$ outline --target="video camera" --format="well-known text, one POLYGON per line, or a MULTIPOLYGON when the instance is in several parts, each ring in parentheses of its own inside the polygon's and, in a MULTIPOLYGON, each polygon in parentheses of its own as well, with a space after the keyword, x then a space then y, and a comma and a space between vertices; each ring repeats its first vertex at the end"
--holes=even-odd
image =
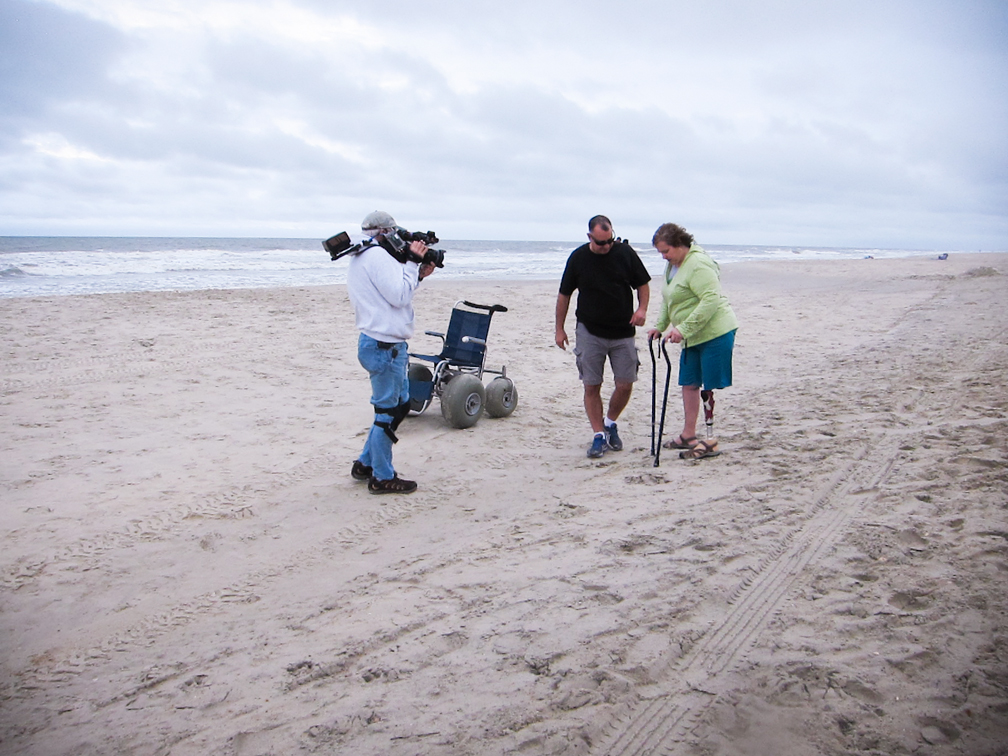
POLYGON ((397 259, 401 257, 422 264, 431 263, 440 268, 444 268, 444 250, 430 248, 430 245, 438 243, 439 239, 432 231, 422 232, 410 232, 403 228, 397 226, 395 235, 387 235, 382 237, 395 251, 389 250, 397 259), (410 242, 419 241, 429 246, 422 257, 415 254, 409 249, 410 242))
MULTIPOLYGON (((412 252, 409 248, 410 242, 419 241, 429 246, 440 241, 433 231, 421 232, 410 232, 403 228, 397 227, 394 234, 377 237, 376 242, 400 262, 412 261, 421 264, 430 263, 440 268, 444 267, 444 250, 428 248, 422 257, 412 252)), ((365 243, 352 244, 350 237, 346 232, 342 232, 323 241, 323 246, 330 254, 331 260, 335 261, 344 256, 358 253, 371 244, 365 243)))

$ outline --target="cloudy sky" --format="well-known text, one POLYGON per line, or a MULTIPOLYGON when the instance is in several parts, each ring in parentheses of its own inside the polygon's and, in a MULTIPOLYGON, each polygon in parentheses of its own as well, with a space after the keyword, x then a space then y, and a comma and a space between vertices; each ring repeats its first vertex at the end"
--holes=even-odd
POLYGON ((434 229, 445 239, 578 240, 590 215, 606 213, 623 236, 646 242, 660 222, 679 221, 704 243, 956 249, 1008 249, 1008 3, 1003 0, 621 0, 493 0, 0 0, 0 235, 185 235, 324 237, 343 229, 354 232, 368 211, 383 208, 411 229, 434 229))

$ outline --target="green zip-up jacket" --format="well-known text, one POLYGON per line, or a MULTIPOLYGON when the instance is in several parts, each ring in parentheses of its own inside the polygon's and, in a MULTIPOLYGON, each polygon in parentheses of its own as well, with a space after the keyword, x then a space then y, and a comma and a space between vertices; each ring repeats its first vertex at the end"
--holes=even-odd
POLYGON ((721 292, 719 266, 703 248, 693 243, 681 266, 675 271, 670 264, 666 267, 662 288, 662 303, 656 328, 663 332, 672 324, 683 334, 684 346, 696 346, 737 329, 738 322, 727 298, 721 292))

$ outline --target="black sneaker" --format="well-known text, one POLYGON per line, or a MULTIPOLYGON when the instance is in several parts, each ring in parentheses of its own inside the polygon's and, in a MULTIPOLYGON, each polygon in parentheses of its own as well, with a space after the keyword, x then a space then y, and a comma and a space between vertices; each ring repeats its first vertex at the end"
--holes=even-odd
POLYGON ((619 437, 617 431, 617 425, 615 424, 606 427, 607 444, 613 451, 621 451, 623 448, 623 442, 619 437))
POLYGON ((361 481, 367 481, 373 476, 373 470, 371 466, 364 465, 359 459, 354 461, 351 471, 351 475, 354 480, 361 481))
POLYGON ((401 493, 411 493, 417 489, 417 483, 414 481, 402 479, 395 475, 392 479, 386 480, 378 480, 377 478, 371 477, 368 483, 368 491, 374 494, 401 493))

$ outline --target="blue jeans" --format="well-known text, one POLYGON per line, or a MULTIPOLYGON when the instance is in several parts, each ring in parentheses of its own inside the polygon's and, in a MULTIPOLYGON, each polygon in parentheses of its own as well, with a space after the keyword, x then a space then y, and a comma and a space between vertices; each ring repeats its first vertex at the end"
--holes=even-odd
MULTIPOLYGON (((407 343, 402 341, 389 348, 381 348, 378 341, 361 332, 358 343, 358 361, 369 373, 372 389, 371 403, 375 407, 392 408, 409 400, 407 343)), ((392 439, 382 428, 372 424, 359 460, 365 465, 372 467, 374 477, 380 480, 388 480, 396 476, 392 461, 392 439)), ((393 418, 390 414, 375 412, 375 422, 392 422, 393 418)))

